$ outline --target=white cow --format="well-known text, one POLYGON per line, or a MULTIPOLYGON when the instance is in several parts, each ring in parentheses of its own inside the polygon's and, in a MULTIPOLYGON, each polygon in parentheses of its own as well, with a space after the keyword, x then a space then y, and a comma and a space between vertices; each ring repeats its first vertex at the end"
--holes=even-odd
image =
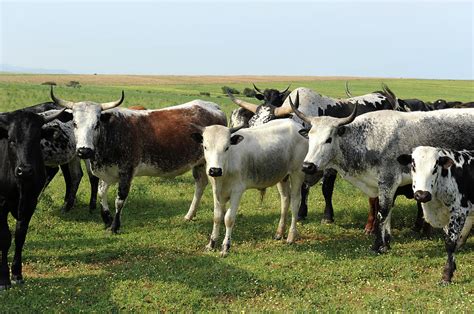
POLYGON ((474 151, 457 151, 425 146, 419 146, 414 149, 411 155, 402 155, 397 158, 401 165, 411 165, 411 173, 413 181, 414 198, 421 202, 425 219, 434 227, 443 228, 446 234, 445 245, 448 257, 444 270, 442 279, 444 283, 450 283, 456 267, 454 253, 466 240, 472 227, 474 219, 474 151))
POLYGON ((193 138, 203 145, 206 164, 206 170, 212 184, 214 200, 214 222, 213 229, 207 249, 214 249, 219 233, 220 225, 224 217, 226 233, 222 246, 221 256, 226 256, 229 252, 231 241, 231 235, 241 197, 246 189, 263 189, 276 184, 281 197, 281 215, 275 239, 281 239, 284 235, 286 224, 288 208, 291 202, 292 220, 287 239, 288 244, 294 242, 297 236, 296 223, 297 214, 301 198, 300 191, 304 178, 301 166, 308 149, 308 141, 298 132, 302 129, 301 125, 289 119, 272 121, 264 125, 248 129, 231 129, 218 125, 201 128, 197 126, 201 132, 193 134, 193 138), (230 200, 230 208, 224 213, 225 204, 230 200))

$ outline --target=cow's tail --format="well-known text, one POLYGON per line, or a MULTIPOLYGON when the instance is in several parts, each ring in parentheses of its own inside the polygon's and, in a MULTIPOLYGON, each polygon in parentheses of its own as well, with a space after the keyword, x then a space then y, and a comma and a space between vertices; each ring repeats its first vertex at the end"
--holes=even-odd
POLYGON ((259 190, 260 194, 260 204, 262 204, 266 193, 266 189, 261 189, 259 190))

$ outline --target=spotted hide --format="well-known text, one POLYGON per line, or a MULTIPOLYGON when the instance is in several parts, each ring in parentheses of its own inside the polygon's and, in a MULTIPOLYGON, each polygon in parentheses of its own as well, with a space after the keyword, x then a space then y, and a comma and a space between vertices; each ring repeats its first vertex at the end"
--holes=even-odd
POLYGON ((412 184, 415 198, 421 202, 425 218, 433 227, 444 228, 445 236, 445 246, 448 256, 447 262, 444 269, 442 280, 445 284, 451 282, 456 266, 454 253, 466 240, 472 227, 474 216, 474 151, 456 151, 424 146, 415 147, 411 155, 400 155, 397 160, 404 166, 411 165, 412 184))

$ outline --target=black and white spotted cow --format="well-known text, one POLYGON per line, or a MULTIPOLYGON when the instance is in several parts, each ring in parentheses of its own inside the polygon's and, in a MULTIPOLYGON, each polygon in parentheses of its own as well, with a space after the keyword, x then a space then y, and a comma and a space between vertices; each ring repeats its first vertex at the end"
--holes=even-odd
POLYGON ((446 283, 451 282, 453 274, 456 268, 454 253, 466 240, 472 227, 474 219, 474 151, 455 151, 425 146, 419 146, 414 149, 411 155, 400 155, 397 160, 404 166, 411 165, 412 184, 415 198, 421 202, 426 221, 434 227, 443 228, 446 235, 445 244, 448 256, 442 279, 446 283))
POLYGON ((391 237, 390 224, 390 215, 394 197, 398 188, 411 183, 410 171, 408 167, 400 165, 397 161, 397 157, 404 153, 409 152, 417 146, 426 145, 439 146, 448 149, 474 149, 474 109, 448 109, 440 111, 420 112, 410 113, 384 110, 372 112, 356 117, 356 109, 348 118, 338 118, 322 116, 314 117, 302 113, 291 103, 296 114, 311 127, 308 131, 309 143, 308 153, 303 164, 303 170, 310 174, 329 168, 336 169, 346 179, 372 198, 379 197, 380 208, 375 225, 375 233, 376 237, 373 249, 379 252, 388 251, 391 237))

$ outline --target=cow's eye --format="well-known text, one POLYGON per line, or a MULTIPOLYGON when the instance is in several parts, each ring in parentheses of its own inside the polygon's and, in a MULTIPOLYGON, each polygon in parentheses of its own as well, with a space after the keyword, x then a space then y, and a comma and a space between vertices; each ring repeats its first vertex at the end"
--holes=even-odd
POLYGON ((229 150, 229 146, 225 148, 225 151, 228 151, 229 150))
POLYGON ((77 125, 76 122, 73 122, 73 126, 76 130, 77 129, 77 125))
POLYGON ((207 147, 205 146, 203 146, 204 150, 207 150, 207 147))
POLYGON ((325 143, 331 143, 332 142, 332 138, 330 136, 326 141, 325 143))
POLYGON ((96 130, 99 128, 99 124, 97 123, 94 128, 96 130))

